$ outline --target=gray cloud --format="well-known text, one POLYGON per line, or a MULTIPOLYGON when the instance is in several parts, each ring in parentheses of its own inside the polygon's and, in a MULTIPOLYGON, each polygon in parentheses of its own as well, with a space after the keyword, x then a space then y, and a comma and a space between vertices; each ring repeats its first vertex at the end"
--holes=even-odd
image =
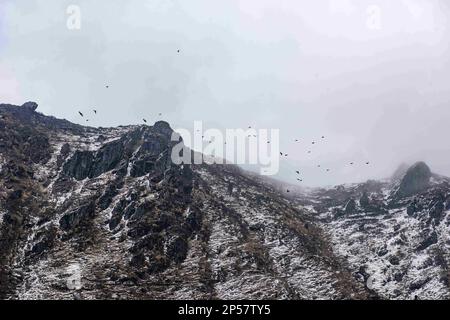
POLYGON ((76 110, 88 111, 95 107, 101 115, 91 120, 91 124, 105 126, 140 122, 143 117, 154 121, 160 111, 176 127, 191 127, 193 120, 203 120, 209 126, 221 128, 256 127, 281 129, 281 150, 291 155, 282 165, 280 178, 293 182, 292 168, 302 169, 306 185, 319 185, 356 181, 388 175, 400 162, 425 159, 437 171, 450 175, 450 148, 445 138, 449 136, 450 94, 446 86, 450 81, 448 7, 444 0, 374 0, 271 1, 267 0, 225 1, 188 0, 110 1, 6 0, 0 6, 0 68, 1 100, 20 104, 25 100, 38 100, 42 112, 80 122, 76 110), (78 32, 66 29, 66 9, 69 4, 79 5, 82 11, 82 28, 78 32), (374 4, 380 7, 380 29, 374 30, 367 27, 368 7, 374 4), (333 169, 330 174, 318 169, 317 164, 333 169), (352 161, 358 163, 353 169, 347 165, 352 161), (369 160, 372 166, 362 165, 369 160), (312 140, 320 141, 312 147, 312 140))

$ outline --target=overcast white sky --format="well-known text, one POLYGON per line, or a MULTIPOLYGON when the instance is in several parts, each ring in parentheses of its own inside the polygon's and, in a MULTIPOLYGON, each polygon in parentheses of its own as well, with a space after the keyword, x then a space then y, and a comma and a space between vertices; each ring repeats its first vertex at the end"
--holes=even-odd
POLYGON ((206 126, 218 128, 281 128, 281 150, 289 154, 288 160, 283 160, 280 178, 294 182, 293 169, 301 169, 306 185, 327 185, 387 176, 401 162, 427 161, 434 171, 450 175, 450 98, 449 5, 446 0, 224 0, 88 0, 0 0, 0 102, 20 104, 29 100, 37 101, 41 112, 84 124, 77 114, 78 109, 87 113, 95 107, 100 114, 91 120, 90 125, 107 126, 137 123, 144 117, 151 121, 158 120, 158 112, 174 127, 191 127, 194 120, 203 120, 206 126), (71 3, 81 8, 81 30, 68 30, 66 9, 71 3), (312 147, 311 140, 319 141, 324 134, 325 140, 312 147), (357 164, 353 168, 347 164, 352 160, 357 164), (371 166, 362 165, 370 160, 371 166), (331 168, 328 174, 323 168, 331 168))

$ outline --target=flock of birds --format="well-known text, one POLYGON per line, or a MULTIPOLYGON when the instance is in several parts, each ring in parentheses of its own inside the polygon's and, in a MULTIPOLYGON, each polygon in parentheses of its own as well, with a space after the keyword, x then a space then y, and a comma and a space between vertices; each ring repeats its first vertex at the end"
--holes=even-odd
MULTIPOLYGON (((299 182, 303 182, 303 179, 299 176, 301 176, 301 174, 300 170, 296 170, 295 173, 298 176, 297 181, 299 182)), ((280 153, 280 157, 287 157, 290 155, 289 154, 281 152, 280 153)), ((78 111, 79 115, 83 118, 85 118, 85 115, 80 111, 78 111)), ((97 115, 97 110, 93 108, 92 112, 96 115, 97 115)), ((142 121, 146 124, 148 123, 147 119, 143 118, 142 121)), ((356 162, 350 162, 349 165, 354 167, 355 163, 356 162)), ((294 141, 299 144, 300 140, 301 139, 296 139, 294 141)), ((331 169, 327 167, 326 172, 331 172, 331 169)), ((104 88, 108 89, 111 87, 107 84, 104 88)), ((311 143, 312 145, 316 145, 316 141, 312 141, 311 143)), ((309 149, 306 153, 310 154, 313 152, 309 149)), ((255 135, 249 135, 249 138, 254 137, 258 137, 255 135)), ((319 163, 317 166, 319 168, 323 167, 319 163)), ((324 140, 326 136, 321 136, 321 139, 324 140)), ((163 113, 158 113, 159 117, 161 117, 163 113)), ((365 165, 370 165, 370 162, 366 162, 365 165)), ((180 50, 178 48, 177 53, 180 53, 180 50)), ((288 188, 287 193, 290 193, 290 190, 288 188)), ((89 119, 85 119, 87 123, 88 121, 89 123, 89 119)), ((252 125, 247 128, 252 129, 252 125)), ((266 142, 269 144, 272 142, 268 141, 266 142)), ((202 136, 203 140, 206 137, 202 136)), ((212 143, 212 140, 207 142, 212 143)))
MULTIPOLYGON (((303 179, 299 176, 301 176, 301 174, 300 170, 296 170, 295 173, 298 176, 297 181, 299 182, 303 182, 303 179)), ((280 156, 283 157, 287 157, 290 156, 286 153, 280 152, 280 156)), ((356 163, 352 161, 352 162, 349 163, 350 166, 354 166, 356 163)), ((329 167, 325 171, 328 173, 332 171, 329 167)), ((368 166, 371 164, 368 160, 366 163, 365 161, 365 165, 368 166)), ((312 145, 316 145, 317 143, 316 141, 312 141, 311 143, 312 145)), ((294 141, 297 143, 301 142, 300 141, 300 139, 295 139, 294 141)), ((322 165, 318 163, 317 168, 322 168, 322 165)), ((308 149, 307 153, 311 155, 312 151, 308 149)), ((324 140, 325 140, 325 136, 322 136, 321 139, 324 140)), ((291 190, 287 189, 287 193, 290 193, 290 191, 291 190)))
MULTIPOLYGON (((78 110, 79 115, 83 118, 85 118, 85 116, 83 112, 79 111, 78 110)), ((93 115, 97 115, 98 111, 95 109, 94 109, 91 111, 95 114, 93 115)), ((144 118, 142 119, 145 124, 147 123, 147 120, 144 118)), ((110 89, 108 88, 111 86, 107 85, 105 87, 106 89, 110 89)), ((162 115, 162 113, 158 113, 159 117, 163 116, 162 115)), ((89 122, 89 119, 87 118, 84 120, 87 122, 89 122)))

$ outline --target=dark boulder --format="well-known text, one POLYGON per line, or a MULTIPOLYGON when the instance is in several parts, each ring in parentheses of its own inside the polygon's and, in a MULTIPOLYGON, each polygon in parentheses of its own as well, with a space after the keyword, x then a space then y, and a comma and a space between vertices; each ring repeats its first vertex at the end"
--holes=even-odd
POLYGON ((410 216, 414 216, 416 212, 416 207, 415 202, 411 203, 407 206, 407 215, 410 216))
POLYGON ((416 250, 418 251, 422 251, 435 244, 438 243, 438 237, 436 233, 437 232, 434 232, 429 236, 418 246, 416 250))
POLYGON ((390 259, 388 259, 391 265, 395 265, 396 266, 400 264, 400 258, 398 256, 394 255, 393 255, 388 258, 390 259))

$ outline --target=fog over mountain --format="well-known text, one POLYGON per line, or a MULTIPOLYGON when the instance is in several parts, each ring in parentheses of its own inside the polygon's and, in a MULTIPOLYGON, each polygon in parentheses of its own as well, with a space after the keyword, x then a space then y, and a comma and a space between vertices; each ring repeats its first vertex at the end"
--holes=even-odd
POLYGON ((295 169, 302 172, 305 186, 330 185, 389 176, 401 162, 413 163, 421 159, 431 166, 434 172, 450 175, 450 150, 447 139, 450 135, 450 96, 449 7, 445 0, 358 0, 280 1, 256 0, 228 1, 120 0, 72 1, 49 0, 2 0, 0 4, 0 102, 20 105, 27 100, 38 101, 40 112, 86 125, 78 111, 88 114, 95 108, 99 113, 88 122, 93 126, 110 126, 141 123, 144 117, 151 123, 164 119, 174 127, 192 128, 194 120, 202 120, 207 128, 280 128, 281 151, 290 155, 281 162, 279 178, 295 183, 295 169), (81 30, 68 30, 66 9, 70 5, 78 5, 81 10, 81 30))

